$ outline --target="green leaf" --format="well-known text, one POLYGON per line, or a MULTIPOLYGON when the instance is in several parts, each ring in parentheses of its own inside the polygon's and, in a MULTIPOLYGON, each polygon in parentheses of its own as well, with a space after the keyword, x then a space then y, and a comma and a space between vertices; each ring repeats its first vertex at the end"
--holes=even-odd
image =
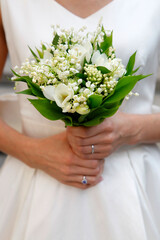
POLYGON ((22 77, 20 75, 16 73, 12 68, 11 70, 12 72, 15 76, 20 77, 22 77))
POLYGON ((81 79, 84 79, 85 81, 86 77, 83 73, 76 73, 75 76, 81 79))
POLYGON ((40 58, 43 59, 43 55, 44 55, 42 51, 40 51, 37 47, 36 49, 40 58))
POLYGON ((46 50, 47 49, 45 45, 43 43, 42 45, 42 51, 46 50))
POLYGON ((85 56, 82 66, 82 70, 84 68, 85 64, 89 64, 88 63, 86 59, 86 58, 85 56))
POLYGON ((46 99, 28 99, 34 107, 38 110, 41 115, 48 119, 53 121, 56 120, 61 120, 65 122, 65 126, 73 126, 72 116, 67 116, 67 115, 63 113, 61 108, 57 106, 57 104, 46 99))
POLYGON ((115 91, 115 89, 112 90, 114 91, 112 91, 103 99, 103 103, 106 102, 106 98, 107 99, 113 95, 115 91))
MULTIPOLYGON (((24 77, 20 77, 18 78, 13 80, 13 81, 17 81, 26 82, 30 90, 32 91, 33 95, 39 97, 44 98, 44 96, 39 86, 40 85, 36 85, 38 84, 32 82, 32 79, 28 76, 22 76, 24 77)), ((19 93, 20 95, 20 92, 19 93)))
POLYGON ((98 43, 97 44, 97 51, 98 49, 101 53, 101 49, 98 43))
POLYGON ((103 66, 99 66, 96 68, 100 71, 101 71, 102 74, 106 74, 112 72, 110 70, 103 66))
POLYGON ((36 60, 37 62, 41 62, 40 61, 38 57, 32 49, 28 46, 33 56, 36 60))
POLYGON ((29 77, 26 76, 21 76, 23 77, 19 77, 11 81, 16 81, 27 82, 27 78, 29 77))
POLYGON ((35 83, 33 83, 33 82, 28 80, 27 82, 28 86, 31 90, 34 95, 41 98, 44 98, 44 96, 39 86, 35 83))
POLYGON ((104 40, 100 45, 100 47, 103 51, 104 52, 110 47, 112 46, 112 43, 113 31, 109 37, 108 38, 106 34, 104 34, 104 40))
POLYGON ((136 76, 125 76, 120 79, 117 84, 115 88, 114 94, 111 97, 107 98, 106 102, 109 103, 111 103, 119 101, 125 97, 134 87, 135 85, 138 81, 147 77, 151 75, 138 75, 136 76))
POLYGON ((62 119, 63 120, 65 124, 65 128, 67 126, 73 126, 72 118, 68 116, 62 119))
POLYGON ((88 98, 87 103, 90 109, 96 108, 100 106, 102 102, 103 96, 95 94, 93 94, 88 98))
POLYGON ((22 94, 35 96, 32 92, 32 90, 30 89, 26 89, 26 90, 18 92, 15 93, 18 94, 22 94))
POLYGON ((103 108, 99 108, 94 111, 87 116, 88 121, 85 121, 83 124, 83 126, 90 127, 90 126, 94 126, 101 123, 105 118, 110 117, 115 114, 119 107, 117 105, 117 107, 109 109, 103 108))
POLYGON ((136 73, 140 68, 139 66, 137 69, 136 67, 136 69, 132 71, 132 74, 136 73))
POLYGON ((42 115, 46 118, 50 120, 55 120, 64 119, 62 118, 66 119, 66 117, 64 113, 63 115, 61 108, 58 107, 55 102, 52 102, 52 103, 46 99, 28 99, 31 103, 41 114, 42 115))
POLYGON ((89 114, 84 114, 86 115, 81 115, 78 119, 78 121, 79 123, 83 122, 88 115, 89 114))
POLYGON ((120 101, 109 103, 111 102, 104 101, 102 105, 101 106, 105 108, 109 109, 117 107, 121 107, 120 106, 122 103, 123 99, 120 100, 120 101))
POLYGON ((108 117, 114 114, 119 108, 122 103, 122 100, 120 100, 120 101, 112 103, 110 103, 104 102, 99 108, 92 110, 91 111, 91 112, 85 115, 81 115, 78 119, 79 124, 82 125, 86 122, 90 124, 94 125, 94 122, 99 122, 95 124, 97 124, 101 122, 102 118, 106 118, 106 115, 103 114, 107 114, 108 117), (100 121, 99 119, 100 117, 100 121))
POLYGON ((127 65, 126 69, 127 71, 125 75, 126 76, 131 75, 135 64, 136 53, 138 52, 135 52, 130 58, 127 65))
POLYGON ((56 46, 58 45, 59 38, 59 34, 58 36, 57 32, 52 42, 53 45, 56 46))

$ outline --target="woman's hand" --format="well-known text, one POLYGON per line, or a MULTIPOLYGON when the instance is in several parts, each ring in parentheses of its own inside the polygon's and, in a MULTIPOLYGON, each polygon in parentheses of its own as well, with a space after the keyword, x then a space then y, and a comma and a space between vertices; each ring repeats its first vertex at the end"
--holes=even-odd
POLYGON ((89 160, 85 158, 81 158, 74 154, 70 147, 66 136, 66 132, 55 135, 54 136, 42 139, 30 139, 24 154, 23 157, 24 162, 31 167, 40 169, 44 171, 48 174, 55 178, 62 183, 79 188, 84 189, 95 185, 99 183, 102 179, 101 175, 103 170, 104 161, 100 160, 92 159, 94 160, 89 160), (86 176, 88 183, 86 186, 81 183, 83 176, 86 176))
POLYGON ((70 144, 74 153, 78 156, 82 158, 91 159, 103 159, 108 156, 114 151, 121 146, 125 144, 135 144, 138 140, 139 133, 140 131, 140 127, 138 123, 138 115, 126 114, 119 111, 113 116, 104 120, 101 124, 93 127, 67 127, 67 137, 70 144), (92 150, 92 145, 94 145, 94 154, 91 154, 92 150))

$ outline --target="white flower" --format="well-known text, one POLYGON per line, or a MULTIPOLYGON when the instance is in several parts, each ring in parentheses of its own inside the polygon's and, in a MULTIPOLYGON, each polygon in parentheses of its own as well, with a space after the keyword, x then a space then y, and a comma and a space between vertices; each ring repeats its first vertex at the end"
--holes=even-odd
POLYGON ((86 101, 86 97, 84 96, 80 96, 77 100, 78 102, 82 102, 86 101))
POLYGON ((14 68, 14 70, 18 70, 20 68, 16 65, 14 68))
POLYGON ((72 57, 70 62, 73 64, 76 62, 74 58, 73 59, 72 57))
POLYGON ((77 91, 78 90, 78 86, 74 86, 76 87, 73 87, 74 91, 77 91))
POLYGON ((68 103, 71 98, 73 98, 74 93, 73 89, 69 87, 62 83, 60 83, 56 88, 55 86, 54 97, 55 101, 58 106, 62 108, 65 108, 68 103))
POLYGON ((111 31, 109 30, 106 31, 106 36, 109 37, 111 36, 111 31))
POLYGON ((90 87, 91 83, 92 82, 88 81, 86 83, 86 87, 90 87))
POLYGON ((82 79, 78 79, 78 84, 81 84, 83 80, 82 79))
POLYGON ((91 60, 93 65, 94 64, 97 66, 102 66, 107 67, 108 65, 108 59, 105 53, 102 53, 101 55, 100 51, 97 50, 93 55, 91 60))
POLYGON ((91 92, 87 87, 83 92, 84 94, 89 96, 91 93, 91 92))
POLYGON ((63 108, 62 112, 70 112, 72 106, 71 103, 67 102, 63 108))
POLYGON ((102 88, 98 88, 97 91, 99 93, 100 93, 104 90, 102 88))
POLYGON ((55 101, 54 97, 55 87, 56 86, 48 86, 41 88, 45 97, 50 100, 55 101))
POLYGON ((40 60, 41 64, 45 64, 47 60, 51 60, 53 57, 53 56, 49 51, 45 50, 44 51, 43 59, 40 60))
POLYGON ((82 104, 76 108, 76 112, 82 115, 86 114, 90 112, 90 110, 88 106, 89 105, 84 105, 82 104))
POLYGON ((37 62, 35 60, 31 60, 31 64, 33 65, 37 62))
POLYGON ((73 105, 74 107, 78 107, 79 105, 78 101, 77 103, 76 101, 73 105))
POLYGON ((79 60, 81 65, 82 65, 85 57, 86 57, 87 62, 89 62, 91 57, 91 55, 93 50, 92 45, 89 41, 85 41, 83 45, 81 45, 75 44, 71 50, 69 50, 69 52, 72 58, 74 57, 72 56, 76 56, 79 60))
POLYGON ((91 84, 91 86, 90 86, 93 91, 95 87, 95 84, 91 84))
POLYGON ((85 55, 87 62, 89 62, 91 57, 92 51, 93 53, 93 48, 91 42, 89 41, 85 41, 85 44, 84 42, 83 46, 86 51, 85 55))
POLYGON ((18 76, 14 76, 10 79, 13 81, 18 78, 16 77, 18 76))

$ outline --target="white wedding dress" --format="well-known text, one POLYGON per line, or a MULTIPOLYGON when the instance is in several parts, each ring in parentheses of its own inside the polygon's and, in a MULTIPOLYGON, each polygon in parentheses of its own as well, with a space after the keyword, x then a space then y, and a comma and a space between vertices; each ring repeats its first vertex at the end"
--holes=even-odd
MULTIPOLYGON (((103 174, 104 180, 96 186, 84 191, 76 188, 64 185, 42 171, 30 168, 22 162, 9 155, 0 171, 0 240, 7 240, 132 240, 160 240, 160 152, 155 144, 142 144, 134 146, 127 146, 119 149, 105 160, 105 166, 103 174)), ((154 73, 150 77, 139 82, 134 90, 141 95, 137 97, 132 97, 122 105, 121 110, 130 113, 147 114, 152 112, 152 104, 154 96, 158 59, 160 55, 160 0, 115 0, 110 3, 95 13, 84 19, 77 16, 69 11, 53 0, 1 0, 1 8, 4 27, 12 65, 19 65, 30 55, 28 45, 33 48, 40 45, 41 41, 50 42, 52 38, 51 24, 58 24, 67 28, 73 26, 77 28, 87 24, 89 30, 94 30, 99 20, 103 15, 103 24, 109 29, 114 29, 114 45, 117 51, 117 56, 121 57, 125 65, 130 55, 137 50, 136 67, 140 66, 139 74, 145 74, 154 73)), ((52 122, 42 117, 31 105, 24 95, 19 97, 22 131, 29 136, 38 137, 46 137, 64 131, 64 125, 61 121, 52 122)), ((24 88, 20 83, 19 88, 24 88)))

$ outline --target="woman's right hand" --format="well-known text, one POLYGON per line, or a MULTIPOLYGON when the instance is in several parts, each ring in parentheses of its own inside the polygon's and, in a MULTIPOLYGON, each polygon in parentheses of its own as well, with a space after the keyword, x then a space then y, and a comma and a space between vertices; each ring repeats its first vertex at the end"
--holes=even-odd
POLYGON ((104 160, 92 160, 82 159, 75 155, 72 151, 67 140, 66 133, 67 132, 63 132, 63 133, 55 135, 50 137, 39 139, 33 138, 29 139, 25 153, 23 156, 23 161, 29 165, 30 167, 35 168, 42 170, 64 184, 76 187, 82 189, 86 189, 99 183, 102 179, 101 175, 103 171, 104 160), (83 176, 86 176, 88 183, 86 186, 81 183, 83 176))

